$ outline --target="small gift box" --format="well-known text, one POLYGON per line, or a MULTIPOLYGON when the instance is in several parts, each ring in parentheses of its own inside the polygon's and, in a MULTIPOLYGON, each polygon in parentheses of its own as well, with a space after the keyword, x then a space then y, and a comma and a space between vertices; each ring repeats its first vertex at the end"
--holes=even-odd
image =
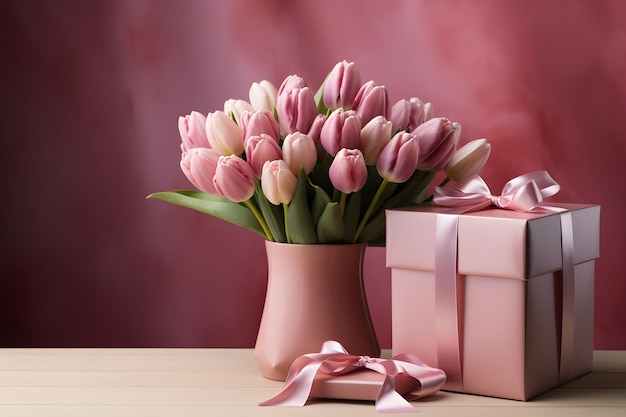
POLYGON ((279 394, 260 405, 302 406, 311 398, 320 398, 375 401, 377 411, 384 413, 416 412, 408 401, 435 394, 444 384, 446 377, 442 370, 430 367, 413 355, 407 354, 397 355, 389 359, 350 355, 337 341, 328 341, 323 344, 321 352, 303 355, 297 358, 291 366, 283 388, 279 394))
POLYGON ((449 207, 426 204, 410 209, 388 210, 387 215, 387 266, 392 268, 392 351, 412 352, 430 365, 443 369, 447 375, 446 390, 520 400, 526 400, 591 370, 593 347, 593 315, 594 261, 599 255, 599 206, 574 204, 541 205, 543 187, 533 182, 531 189, 535 202, 513 207, 516 211, 499 208, 483 209, 494 203, 498 206, 515 205, 515 199, 528 197, 517 186, 501 197, 490 196, 484 183, 463 188, 435 199, 449 207), (449 198, 461 196, 475 204, 476 187, 490 200, 473 206, 480 211, 465 212, 468 206, 451 209, 449 198))

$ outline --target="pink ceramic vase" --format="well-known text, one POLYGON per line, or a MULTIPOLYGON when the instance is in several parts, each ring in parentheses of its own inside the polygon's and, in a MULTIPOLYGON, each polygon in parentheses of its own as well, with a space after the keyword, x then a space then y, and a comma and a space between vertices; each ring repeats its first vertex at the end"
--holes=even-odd
POLYGON ((379 357, 380 349, 371 320, 364 291, 362 269, 366 244, 306 245, 266 242, 268 265, 268 285, 264 308, 254 353, 255 358, 263 376, 270 379, 285 381, 290 366, 295 359, 303 354, 319 352, 325 340, 335 340, 341 343, 350 354, 379 357))

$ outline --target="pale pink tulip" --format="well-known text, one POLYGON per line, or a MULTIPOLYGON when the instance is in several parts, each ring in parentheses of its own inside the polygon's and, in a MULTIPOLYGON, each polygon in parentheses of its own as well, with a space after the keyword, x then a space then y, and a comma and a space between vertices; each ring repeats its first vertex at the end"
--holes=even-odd
POLYGON ((288 167, 285 160, 280 160, 269 161, 264 164, 261 179, 261 184, 262 190, 267 199, 274 205, 285 204, 289 204, 293 197, 297 184, 297 178, 288 167))
POLYGON ((283 142, 282 149, 282 157, 289 167, 296 177, 302 167, 307 175, 309 174, 315 166, 317 161, 317 152, 315 144, 312 138, 309 136, 299 132, 295 132, 286 136, 283 142))
POLYGON ((263 110, 257 110, 250 112, 244 112, 241 116, 240 125, 243 131, 244 147, 249 137, 253 136, 257 136, 262 134, 266 134, 273 138, 278 144, 280 140, 280 127, 274 116, 270 111, 262 109, 263 110))
POLYGON ((401 183, 405 182, 412 176, 416 169, 419 156, 419 145, 416 137, 411 133, 401 131, 396 134, 383 149, 380 154, 376 165, 378 173, 386 180, 393 183, 401 183))
POLYGON ((257 178, 261 178, 262 169, 265 162, 281 158, 282 154, 281 148, 276 140, 269 135, 264 134, 249 137, 246 143, 246 157, 247 161, 253 169, 254 174, 257 178))
POLYGON ((222 195, 215 187, 213 181, 216 171, 218 161, 221 155, 215 150, 208 148, 193 148, 188 151, 183 152, 181 156, 180 166, 182 171, 192 184, 198 189, 210 195, 222 195))
POLYGON ((384 118, 384 117, 380 115, 375 117, 362 128, 360 135, 360 144, 359 149, 362 151, 366 165, 375 165, 379 155, 382 150, 391 138, 392 130, 392 123, 384 118))
POLYGON ((485 164, 490 156, 491 146, 484 137, 470 142, 458 149, 445 169, 448 178, 454 181, 458 182, 477 174, 485 164))
POLYGON ((390 114, 390 119, 392 123, 394 132, 400 130, 413 131, 414 129, 425 121, 425 111, 424 104, 418 97, 413 97, 409 99, 401 99, 392 106, 390 114))
POLYGON ((246 161, 235 155, 230 155, 226 156, 221 156, 218 160, 216 171, 213 181, 216 190, 222 195, 235 202, 243 202, 248 200, 253 196, 255 188, 255 176, 252 168, 246 161))
POLYGON ((345 61, 337 63, 331 71, 324 85, 323 94, 323 102, 328 109, 335 109, 341 107, 347 110, 351 108, 353 102, 361 86, 361 77, 355 62, 349 62, 345 61))
POLYGON ((429 120, 421 124, 412 132, 417 138, 419 144, 420 152, 417 168, 421 170, 430 171, 439 171, 445 168, 455 153, 460 134, 460 125, 453 123, 446 118, 438 117, 429 120))
POLYGON ((240 121, 241 115, 245 112, 249 112, 254 110, 251 104, 244 100, 238 99, 227 99, 224 104, 224 113, 230 117, 234 118, 235 122, 240 125, 240 121))
POLYGON ((200 113, 193 111, 190 115, 182 116, 178 118, 178 127, 181 139, 181 151, 187 151, 194 148, 202 147, 206 148, 210 147, 206 133, 206 117, 200 113))
POLYGON ((331 113, 323 125, 320 134, 320 140, 323 147, 330 155, 335 156, 338 151, 343 148, 354 149, 359 147, 360 141, 361 121, 354 110, 350 110, 346 111, 339 107, 331 113))
POLYGON ((362 123, 366 124, 368 122, 377 115, 381 115, 387 119, 389 118, 388 111, 389 111, 388 94, 385 86, 375 84, 373 81, 369 81, 361 87, 356 96, 352 106, 361 119, 362 123))
POLYGON ((207 114, 206 131, 208 140, 211 147, 219 152, 223 155, 241 155, 244 149, 243 140, 243 131, 226 113, 219 111, 207 114))
POLYGON ((329 175, 331 182, 336 189, 347 194, 361 190, 366 183, 368 174, 366 165, 361 151, 357 149, 348 149, 344 148, 338 151, 329 169, 329 175))
POLYGON ((255 110, 266 110, 273 112, 276 105, 277 89, 272 83, 266 80, 261 80, 263 81, 253 83, 250 88, 249 95, 250 103, 255 110))

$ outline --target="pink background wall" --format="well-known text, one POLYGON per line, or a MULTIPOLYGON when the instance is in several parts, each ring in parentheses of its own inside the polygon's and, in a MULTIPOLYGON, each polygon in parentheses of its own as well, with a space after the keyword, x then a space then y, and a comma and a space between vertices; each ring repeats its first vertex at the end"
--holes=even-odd
MULTIPOLYGON (((563 188, 554 200, 602 204, 601 257, 597 264, 595 348, 626 348, 626 282, 624 270, 626 187, 622 184, 626 156, 626 1, 411 1, 160 1, 4 0, 0 7, 0 40, 2 44, 0 136, 1 157, 0 346, 253 346, 267 283, 263 241, 251 233, 192 211, 143 198, 152 191, 190 187, 179 169, 178 116, 197 110, 205 113, 221 108, 226 98, 246 98, 250 83, 266 78, 278 84, 288 74, 297 73, 316 87, 333 64, 342 59, 358 62, 363 78, 386 84, 393 100, 414 95, 434 103, 437 112, 463 124, 463 142, 486 136, 493 144, 492 159, 483 173, 495 192, 511 177, 533 170, 547 169, 563 188)), ((384 249, 368 249, 366 277, 373 317, 383 347, 390 347, 390 274, 384 265, 384 249)))

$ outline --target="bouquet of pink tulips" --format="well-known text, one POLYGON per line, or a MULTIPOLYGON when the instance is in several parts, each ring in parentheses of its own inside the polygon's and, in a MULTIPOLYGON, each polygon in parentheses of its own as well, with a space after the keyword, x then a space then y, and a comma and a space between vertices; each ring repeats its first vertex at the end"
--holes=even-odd
POLYGON ((477 173, 489 158, 490 146, 485 139, 474 140, 457 150, 460 136, 460 125, 443 117, 433 117, 433 106, 416 98, 402 99, 390 106, 386 87, 371 81, 362 84, 356 64, 343 61, 334 67, 315 94, 303 79, 295 75, 287 76, 278 89, 268 81, 254 82, 249 91, 249 101, 229 99, 222 110, 204 115, 197 112, 179 118, 182 156, 180 165, 184 174, 198 191, 184 190, 155 193, 148 196, 204 212, 255 232, 272 241, 299 244, 314 244, 367 242, 371 245, 385 245, 385 209, 411 205, 424 201, 428 196, 429 187, 437 172, 445 171, 447 180, 459 181, 477 173))

